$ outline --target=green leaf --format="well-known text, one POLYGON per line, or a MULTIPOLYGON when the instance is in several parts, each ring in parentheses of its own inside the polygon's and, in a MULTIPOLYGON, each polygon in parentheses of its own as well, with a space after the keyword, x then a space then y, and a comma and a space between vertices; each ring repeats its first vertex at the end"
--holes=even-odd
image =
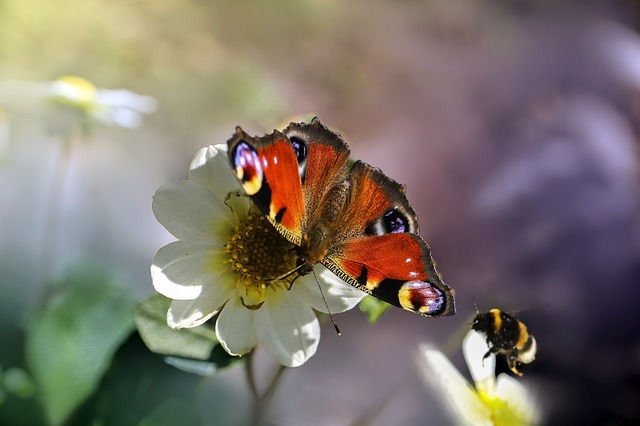
POLYGON ((177 330, 171 329, 166 322, 166 314, 171 302, 171 300, 159 294, 156 294, 138 303, 134 319, 139 332, 142 339, 151 351, 165 355, 165 362, 181 370, 195 374, 209 376, 220 370, 244 361, 244 358, 229 355, 218 342, 214 328, 206 324, 196 327, 177 330))
MULTIPOLYGON (((149 350, 138 334, 134 332, 118 349, 107 372, 103 377, 98 388, 65 422, 65 426, 80 425, 103 426, 136 425, 166 401, 176 397, 195 406, 201 394, 203 382, 201 376, 186 374, 171 366, 166 364, 162 358, 149 350)), ((37 423, 21 424, 21 426, 41 425, 45 422, 37 423)))
POLYGON ((165 356, 164 360, 167 364, 180 370, 189 373, 205 377, 212 376, 216 373, 217 369, 215 364, 206 361, 182 358, 170 356, 165 356))
POLYGON ((391 305, 372 296, 367 296, 359 302, 359 306, 360 310, 368 316, 369 323, 373 324, 377 322, 380 318, 391 306, 391 305))
POLYGON ((201 418, 198 414, 195 407, 179 399, 170 399, 158 407, 149 415, 139 422, 138 426, 165 426, 186 425, 195 426, 204 424, 201 418))
MULTIPOLYGON (((5 399, 5 392, 2 386, 0 386, 0 405, 2 405, 5 399)), ((3 379, 3 374, 2 367, 0 364, 0 385, 2 385, 3 379)))
POLYGON ((12 393, 21 398, 29 398, 33 396, 36 390, 34 382, 28 373, 20 368, 14 367, 7 369, 4 373, 4 377, 0 377, 0 382, 2 382, 7 392, 12 393))
POLYGON ((53 285, 48 302, 42 311, 35 315, 27 326, 26 351, 27 361, 38 388, 38 396, 44 407, 49 423, 56 425, 63 423, 76 407, 94 392, 101 378, 107 369, 116 350, 133 329, 132 318, 134 304, 127 292, 110 280, 105 272, 88 268, 78 268, 53 285))
POLYGON ((162 354, 202 360, 206 360, 210 357, 212 350, 218 343, 214 329, 206 324, 198 327, 178 330, 174 330, 167 325, 166 316, 171 300, 159 294, 156 294, 138 303, 135 314, 135 323, 144 342, 151 351, 162 354))
POLYGON ((221 345, 217 345, 212 350, 211 355, 207 361, 168 356, 164 358, 166 363, 182 371, 202 376, 212 376, 220 370, 234 366, 238 364, 244 363, 246 359, 238 356, 231 356, 223 349, 221 345))

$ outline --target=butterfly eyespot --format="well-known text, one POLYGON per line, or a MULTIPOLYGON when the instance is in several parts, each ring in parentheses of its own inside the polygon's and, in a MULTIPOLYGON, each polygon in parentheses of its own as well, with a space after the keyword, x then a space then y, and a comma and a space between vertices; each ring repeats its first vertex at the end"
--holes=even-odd
POLYGON ((237 178, 240 180, 245 191, 249 196, 256 194, 261 188, 264 176, 261 162, 257 153, 244 139, 235 146, 231 156, 233 168, 237 178))
POLYGON ((404 283, 400 288, 398 296, 401 306, 406 309, 423 314, 432 315, 438 315, 444 309, 446 301, 444 294, 437 288, 431 284, 425 281, 416 280, 404 283))
POLYGON ((404 213, 396 209, 392 209, 383 214, 382 216, 374 221, 366 228, 365 232, 369 235, 382 235, 396 233, 415 232, 411 225, 411 223, 404 213))
POLYGON ((305 140, 298 136, 290 136, 289 140, 294 151, 298 165, 298 170, 300 178, 304 182, 306 175, 306 168, 308 152, 308 145, 305 140))
POLYGON ((408 231, 408 222, 406 217, 397 210, 391 210, 382 216, 383 225, 387 233, 402 233, 408 231))
POLYGON ((294 150, 298 163, 301 164, 306 160, 308 154, 307 145, 304 140, 296 136, 290 137, 290 141, 294 150))

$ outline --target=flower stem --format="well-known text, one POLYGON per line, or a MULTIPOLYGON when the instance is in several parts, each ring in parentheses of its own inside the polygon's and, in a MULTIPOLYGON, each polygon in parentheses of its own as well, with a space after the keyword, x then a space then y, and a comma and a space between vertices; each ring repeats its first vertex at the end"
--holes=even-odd
POLYGON ((250 352, 247 358, 247 362, 245 364, 245 370, 249 387, 254 401, 258 401, 259 397, 255 379, 253 372, 253 361, 255 354, 255 350, 250 352))
POLYGON ((73 149, 73 137, 62 142, 62 149, 59 153, 54 168, 54 174, 51 180, 46 204, 42 246, 43 250, 41 268, 43 280, 47 279, 54 265, 60 212, 63 199, 65 186, 68 175, 71 156, 73 149))
POLYGON ((266 407, 266 406, 274 395, 280 380, 286 368, 285 366, 279 365, 269 385, 264 392, 260 398, 259 402, 262 407, 266 407))
POLYGON ((254 367, 254 359, 256 350, 254 349, 249 355, 245 366, 245 370, 250 391, 254 400, 252 408, 250 424, 257 426, 260 424, 261 418, 276 390, 280 380, 286 368, 285 366, 279 365, 264 392, 260 396, 256 383, 254 367))

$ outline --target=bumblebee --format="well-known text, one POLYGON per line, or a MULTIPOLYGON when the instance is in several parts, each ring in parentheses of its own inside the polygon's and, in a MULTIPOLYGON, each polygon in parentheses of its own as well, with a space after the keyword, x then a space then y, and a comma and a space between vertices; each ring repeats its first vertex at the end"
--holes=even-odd
POLYGON ((535 358, 537 347, 536 340, 528 331, 526 326, 514 316, 499 309, 495 308, 487 312, 478 312, 475 317, 472 323, 473 330, 485 334, 487 343, 490 349, 484 356, 483 359, 487 358, 490 354, 503 354, 507 361, 509 369, 518 376, 522 376, 522 373, 518 371, 517 366, 520 364, 526 364, 532 362, 535 358))

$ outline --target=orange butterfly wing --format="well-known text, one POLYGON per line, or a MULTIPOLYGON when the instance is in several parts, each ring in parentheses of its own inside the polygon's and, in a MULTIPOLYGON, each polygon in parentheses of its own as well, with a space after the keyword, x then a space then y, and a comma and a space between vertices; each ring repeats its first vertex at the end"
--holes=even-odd
POLYGON ((395 233, 376 236, 370 236, 348 241, 339 253, 329 257, 322 262, 329 269, 345 281, 376 297, 393 305, 422 315, 434 317, 451 315, 455 312, 453 290, 443 283, 434 267, 429 248, 419 236, 406 233, 395 233))
POLYGON ((344 216, 340 219, 345 235, 322 263, 348 283, 374 296, 391 304, 425 316, 437 316, 452 315, 455 311, 453 290, 444 283, 435 269, 429 248, 419 235, 417 216, 406 199, 403 186, 389 178, 378 169, 361 162, 356 162, 349 177, 350 189, 349 200, 344 216))
POLYGON ((238 127, 234 136, 228 143, 231 165, 246 192, 261 212, 266 215, 278 230, 288 239, 296 244, 300 243, 302 236, 302 226, 305 208, 296 154, 287 138, 280 131, 260 138, 252 138, 238 127))
POLYGON ((305 216, 303 226, 305 232, 320 218, 325 208, 331 204, 330 195, 333 188, 345 180, 347 175, 346 164, 350 154, 349 148, 339 135, 326 127, 316 118, 310 124, 300 123, 292 123, 282 132, 288 137, 292 144, 302 147, 307 150, 300 164, 300 174, 305 204, 305 216))

